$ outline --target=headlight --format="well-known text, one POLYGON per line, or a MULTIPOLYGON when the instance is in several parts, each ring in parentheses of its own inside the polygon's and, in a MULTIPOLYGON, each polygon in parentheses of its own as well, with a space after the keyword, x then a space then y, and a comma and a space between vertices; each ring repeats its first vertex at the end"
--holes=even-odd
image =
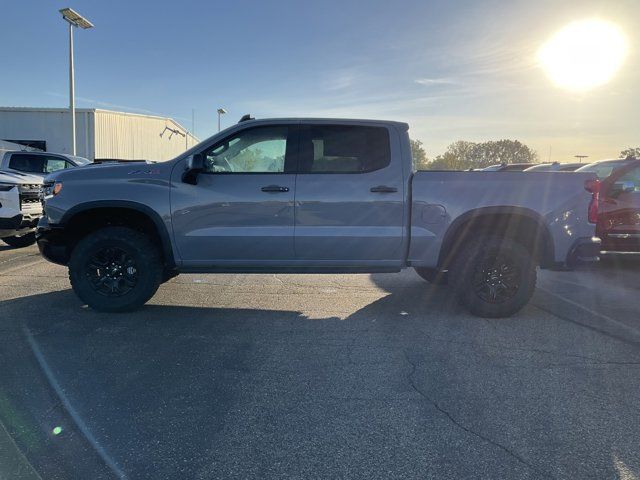
POLYGON ((16 186, 15 184, 5 183, 0 183, 0 191, 8 191, 15 187, 16 186))
POLYGON ((48 199, 55 196, 61 192, 62 188, 62 183, 60 182, 56 182, 54 183, 46 183, 43 187, 43 193, 44 199, 48 199))

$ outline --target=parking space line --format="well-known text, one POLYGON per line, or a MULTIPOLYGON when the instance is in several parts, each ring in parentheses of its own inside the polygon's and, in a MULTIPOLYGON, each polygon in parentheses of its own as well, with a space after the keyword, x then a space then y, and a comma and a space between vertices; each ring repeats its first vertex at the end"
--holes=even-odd
POLYGON ((545 293, 554 297, 599 318, 604 320, 627 332, 640 337, 640 330, 630 326, 613 318, 601 313, 563 296, 553 292, 543 287, 538 286, 537 288, 545 293))
POLYGON ((39 256, 39 254, 35 253, 33 254, 28 254, 10 258, 9 259, 0 261, 0 265, 18 260, 24 258, 39 256))
MULTIPOLYGON (((5 270, 0 270, 0 277, 4 276, 9 273, 17 270, 22 269, 29 267, 30 267, 39 263, 44 263, 45 259, 39 258, 35 261, 25 263, 11 267, 5 270)), ((29 276, 31 275, 25 274, 25 276, 29 276)), ((24 257, 19 257, 22 258, 24 257)))
POLYGON ((23 330, 33 353, 43 373, 62 404, 69 415, 73 420, 86 439, 93 447, 97 453, 117 477, 123 479, 128 478, 125 474, 97 441, 73 406, 62 388, 56 379, 30 330, 25 325, 23 330))

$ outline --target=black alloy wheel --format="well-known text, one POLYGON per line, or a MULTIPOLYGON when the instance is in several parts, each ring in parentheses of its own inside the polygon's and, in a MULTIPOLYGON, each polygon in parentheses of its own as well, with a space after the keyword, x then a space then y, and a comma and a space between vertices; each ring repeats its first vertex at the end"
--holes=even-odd
POLYGON ((93 289, 100 294, 109 297, 119 297, 127 294, 134 289, 138 281, 138 268, 135 261, 131 255, 122 249, 115 247, 104 247, 94 252, 88 260, 86 266, 86 274, 93 289))
POLYGON ((493 251, 489 252, 487 251, 476 265, 473 274, 472 283, 474 291, 483 301, 494 304, 503 303, 515 297, 519 289, 520 269, 510 256, 504 253, 493 251))

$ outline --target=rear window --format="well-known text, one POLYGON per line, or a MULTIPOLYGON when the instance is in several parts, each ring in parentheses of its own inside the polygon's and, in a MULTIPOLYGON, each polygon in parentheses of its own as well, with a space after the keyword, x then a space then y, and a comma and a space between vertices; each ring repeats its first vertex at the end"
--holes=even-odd
POLYGON ((303 128, 301 137, 299 170, 303 173, 363 173, 382 169, 390 164, 390 151, 388 129, 381 127, 350 126, 334 125, 312 125, 303 128))

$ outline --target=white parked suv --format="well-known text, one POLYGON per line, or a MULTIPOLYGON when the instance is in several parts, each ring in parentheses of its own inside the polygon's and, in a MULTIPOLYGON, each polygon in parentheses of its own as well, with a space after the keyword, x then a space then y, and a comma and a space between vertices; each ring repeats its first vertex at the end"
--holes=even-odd
POLYGON ((38 176, 13 172, 0 172, 0 239, 10 246, 15 247, 25 247, 35 243, 35 228, 39 218, 42 214, 42 208, 40 195, 42 188, 42 179, 38 176))

